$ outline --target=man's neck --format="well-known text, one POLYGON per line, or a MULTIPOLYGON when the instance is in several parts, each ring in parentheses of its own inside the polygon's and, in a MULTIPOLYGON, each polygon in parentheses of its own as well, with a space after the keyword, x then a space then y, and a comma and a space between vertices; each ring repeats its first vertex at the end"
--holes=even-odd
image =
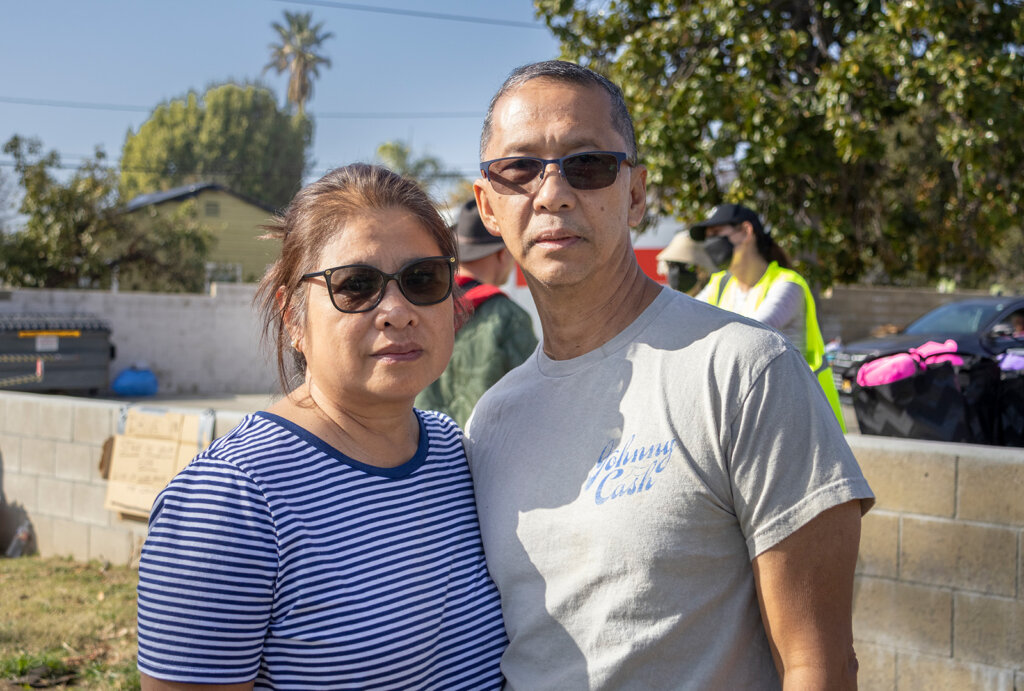
POLYGON ((556 360, 565 360, 580 356, 607 343, 636 319, 657 296, 662 288, 642 272, 631 253, 630 260, 622 271, 609 272, 583 284, 566 287, 547 288, 527 278, 543 329, 543 346, 545 354, 556 360), (609 276, 620 276, 621 280, 613 282, 607 280, 609 276), (603 286, 593 285, 603 280, 603 286))

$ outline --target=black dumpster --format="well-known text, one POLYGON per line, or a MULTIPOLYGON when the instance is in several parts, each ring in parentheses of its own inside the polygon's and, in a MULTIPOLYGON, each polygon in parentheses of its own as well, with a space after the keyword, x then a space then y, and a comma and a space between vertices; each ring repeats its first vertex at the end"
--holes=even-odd
POLYGON ((0 314, 0 389, 41 392, 95 393, 108 388, 110 363, 113 358, 114 350, 110 340, 111 330, 107 323, 95 316, 84 314, 0 314))

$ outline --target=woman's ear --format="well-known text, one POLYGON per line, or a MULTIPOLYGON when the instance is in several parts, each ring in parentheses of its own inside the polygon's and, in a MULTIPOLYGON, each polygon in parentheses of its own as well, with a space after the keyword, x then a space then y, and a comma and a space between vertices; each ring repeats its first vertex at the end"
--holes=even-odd
POLYGON ((291 304, 286 304, 286 300, 288 296, 286 287, 282 285, 277 290, 275 294, 275 299, 278 309, 283 312, 282 319, 284 327, 290 339, 290 346, 301 354, 302 352, 302 327, 296 322, 294 310, 291 304))

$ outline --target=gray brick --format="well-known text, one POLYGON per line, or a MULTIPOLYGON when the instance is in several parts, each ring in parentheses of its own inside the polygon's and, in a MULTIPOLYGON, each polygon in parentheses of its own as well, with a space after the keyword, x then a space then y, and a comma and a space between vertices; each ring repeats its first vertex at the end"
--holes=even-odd
POLYGON ((114 564, 123 565, 137 566, 142 540, 133 532, 115 527, 90 526, 89 531, 89 559, 104 560, 114 564))
POLYGON ((1024 465, 1019 456, 1019 450, 998 449, 988 452, 992 457, 981 459, 975 458, 961 459, 958 482, 958 517, 962 519, 1019 526, 1024 526, 1024 503, 1021 499, 1024 494, 1024 465))
POLYGON ((900 578, 904 580, 1009 596, 1014 596, 1016 589, 1017 551, 1018 536, 1015 530, 998 526, 965 523, 943 519, 904 517, 902 521, 900 568, 900 578))
POLYGON ((950 655, 952 640, 952 595, 950 591, 936 587, 906 584, 890 580, 861 576, 855 582, 853 621, 855 638, 873 644, 940 655, 950 655))
POLYGON ((120 406, 108 405, 97 405, 83 405, 75 409, 73 435, 73 441, 99 445, 116 432, 116 425, 119 415, 120 406))
POLYGON ((105 487, 80 483, 74 483, 72 491, 72 514, 75 521, 105 527, 111 524, 111 514, 104 507, 105 493, 105 487))
POLYGON ((38 410, 38 402, 29 396, 18 396, 20 397, 7 399, 6 427, 4 431, 22 436, 31 436, 37 434, 38 410))
POLYGON ((909 442, 905 440, 852 435, 848 439, 865 476, 877 496, 877 507, 881 509, 946 517, 954 517, 956 490, 956 456, 939 442, 909 442))
POLYGON ((58 442, 55 449, 56 459, 56 474, 58 478, 78 481, 89 482, 97 478, 98 473, 95 467, 98 465, 101 451, 99 447, 80 443, 58 442))
POLYGON ((72 499, 74 483, 67 481, 41 476, 38 480, 38 512, 47 515, 57 518, 74 519, 72 499))
POLYGON ((954 649, 957 658, 1005 667, 1021 668, 1024 662, 1024 601, 967 593, 957 593, 955 598, 954 649))
POLYGON ((54 518, 52 522, 53 532, 49 553, 43 553, 43 556, 67 556, 80 561, 89 561, 89 527, 69 520, 54 518))
POLYGON ((21 447, 22 438, 18 436, 4 433, 0 435, 0 463, 5 472, 20 471, 21 447))
POLYGON ((969 689, 976 689, 990 691, 1014 691, 1013 670, 966 663, 950 658, 903 653, 899 655, 897 675, 901 689, 926 689, 930 691, 961 691, 969 689))
POLYGON ((873 576, 896 578, 898 574, 899 542, 899 515, 881 510, 873 510, 862 518, 860 547, 858 556, 857 573, 873 576))
POLYGON ((879 691, 896 691, 896 650, 887 647, 874 645, 855 639, 854 644, 858 662, 858 688, 862 690, 879 691))
POLYGON ((40 401, 38 409, 38 434, 41 438, 52 439, 60 441, 70 441, 72 437, 72 425, 74 414, 74 399, 68 399, 61 397, 48 397, 47 401, 40 401))
POLYGON ((56 474, 56 442, 52 440, 42 440, 28 437, 22 439, 21 450, 21 471, 27 474, 36 474, 53 478, 56 474))
POLYGON ((15 504, 19 505, 31 514, 38 509, 38 485, 39 477, 35 475, 28 475, 16 472, 4 472, 3 485, 5 498, 9 504, 15 504))

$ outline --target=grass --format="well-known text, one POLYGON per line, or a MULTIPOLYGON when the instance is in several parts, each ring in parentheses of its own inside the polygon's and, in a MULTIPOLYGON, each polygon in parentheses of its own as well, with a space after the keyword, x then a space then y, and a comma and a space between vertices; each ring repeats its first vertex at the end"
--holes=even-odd
POLYGON ((139 688, 139 678, 135 666, 137 643, 135 598, 138 574, 134 569, 97 563, 81 563, 59 558, 25 557, 0 561, 0 689, 53 687, 121 691, 139 688))

